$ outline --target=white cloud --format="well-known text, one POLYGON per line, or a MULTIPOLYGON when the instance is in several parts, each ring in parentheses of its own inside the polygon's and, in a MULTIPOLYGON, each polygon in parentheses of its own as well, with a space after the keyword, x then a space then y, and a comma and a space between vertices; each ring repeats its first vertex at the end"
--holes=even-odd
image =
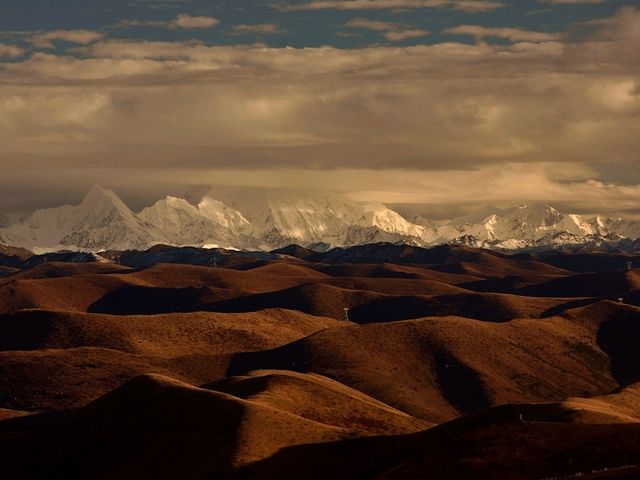
POLYGON ((451 27, 444 30, 444 33, 459 35, 466 35, 475 37, 479 39, 483 39, 487 37, 508 39, 515 42, 543 42, 556 41, 560 39, 562 35, 557 33, 539 32, 516 28, 509 28, 487 27, 476 25, 459 25, 461 26, 451 27))
POLYGON ((187 14, 180 14, 171 23, 172 26, 176 28, 191 29, 204 29, 214 27, 221 22, 217 19, 212 17, 204 16, 191 16, 187 14))
POLYGON ((44 49, 50 49, 55 47, 54 42, 60 41, 77 44, 86 45, 101 40, 106 37, 103 33, 96 31, 79 29, 77 30, 57 30, 37 33, 29 35, 26 39, 36 47, 44 49))
POLYGON ((430 35, 429 31, 421 29, 407 29, 405 30, 397 30, 385 32, 384 35, 385 38, 390 41, 401 41, 406 39, 415 38, 419 38, 430 35))
POLYGON ((395 23, 371 20, 363 18, 357 18, 348 22, 345 26, 352 28, 361 28, 381 32, 386 39, 390 41, 400 41, 411 38, 418 38, 430 35, 430 32, 422 29, 408 28, 401 24, 395 23))
MULTIPOLYGON (((425 172, 394 170, 385 171, 384 176, 369 172, 358 175, 355 171, 349 176, 352 190, 359 192, 351 196, 355 199, 367 201, 376 200, 388 203, 415 203, 441 205, 470 203, 471 199, 479 205, 493 204, 512 205, 519 202, 532 203, 580 203, 602 213, 614 209, 634 209, 640 198, 640 186, 624 186, 600 182, 592 178, 598 173, 573 163, 549 163, 543 162, 523 164, 515 162, 508 162, 471 169, 444 169, 425 172), (374 182, 381 178, 387 179, 383 184, 374 182)), ((349 190, 349 185, 342 185, 345 189, 349 190)))
POLYGON ((181 14, 171 20, 165 21, 129 19, 119 21, 113 26, 116 28, 123 28, 144 27, 177 29, 206 29, 214 27, 220 23, 220 20, 213 17, 203 16, 191 16, 187 14, 181 14))
POLYGON ((8 57, 13 58, 18 57, 24 54, 24 50, 21 48, 14 45, 10 45, 0 44, 0 57, 8 57))
POLYGON ((283 33, 281 29, 278 25, 270 23, 264 23, 260 24, 245 24, 235 25, 233 28, 233 34, 258 34, 262 35, 283 33))
POLYGON ((495 10, 501 8, 506 7, 506 4, 501 1, 479 0, 452 0, 447 6, 455 10, 467 12, 483 12, 495 10))

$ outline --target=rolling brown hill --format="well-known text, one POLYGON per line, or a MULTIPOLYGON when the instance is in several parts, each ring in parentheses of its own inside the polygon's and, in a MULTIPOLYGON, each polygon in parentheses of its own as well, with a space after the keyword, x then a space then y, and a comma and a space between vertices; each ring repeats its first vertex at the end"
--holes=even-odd
POLYGON ((405 279, 412 279, 417 280, 422 279, 434 281, 453 285, 474 280, 479 277, 470 275, 450 273, 440 271, 425 265, 398 265, 386 263, 379 264, 339 264, 335 265, 319 264, 310 264, 309 267, 333 277, 372 278, 405 279))
MULTIPOLYGON (((184 478, 269 479, 273 478, 336 479, 368 478, 372 479, 475 478, 538 479, 556 475, 562 478, 632 478, 640 472, 640 422, 618 416, 617 423, 603 422, 603 415, 585 415, 581 402, 588 404, 604 400, 573 399, 562 404, 532 405, 505 405, 416 433, 364 436, 357 430, 364 424, 381 426, 380 415, 396 429, 395 420, 402 415, 358 393, 320 377, 276 372, 261 372, 244 379, 228 379, 226 387, 244 394, 249 400, 230 394, 196 387, 165 377, 153 375, 140 376, 84 407, 54 414, 17 417, 0 422, 0 457, 4 474, 16 479, 42 477, 129 479, 140 478, 184 478), (264 393, 280 389, 281 399, 306 393, 305 382, 323 392, 305 399, 305 416, 299 414, 300 404, 293 402, 275 407, 264 393), (326 402, 335 394, 345 396, 335 408, 336 414, 325 417, 326 402), (357 422, 340 415, 365 408, 357 422), (112 459, 127 459, 115 464, 112 459), (104 441, 116 437, 116 442, 104 441)), ((630 392, 624 391, 605 399, 612 411, 629 406, 630 392)))
POLYGON ((417 434, 389 437, 373 437, 286 448, 271 457, 243 468, 230 478, 270 479, 275 478, 303 478, 311 480, 364 478, 379 480, 456 479, 472 480, 483 479, 536 480, 554 478, 568 479, 573 478, 635 480, 640 473, 640 423, 605 424, 573 421, 569 416, 558 415, 559 407, 554 405, 542 409, 537 405, 506 405, 451 422, 417 434))
POLYGON ((194 353, 211 354, 221 354, 263 349, 295 340, 329 327, 339 327, 344 323, 323 317, 306 315, 302 312, 276 309, 252 312, 235 315, 211 312, 179 313, 139 316, 121 316, 37 310, 25 310, 0 317, 0 351, 17 350, 62 349, 85 347, 105 348, 129 353, 168 357, 194 353))
POLYGON ((235 315, 203 312, 190 314, 169 314, 146 316, 120 316, 26 310, 0 317, 0 363, 4 371, 0 379, 0 398, 10 399, 3 405, 26 410, 57 409, 80 405, 107 392, 125 381, 143 373, 152 372, 173 376, 198 384, 216 380, 223 377, 233 353, 261 350, 278 346, 331 326, 340 326, 342 322, 320 317, 314 317, 295 311, 273 310, 235 315))
POLYGON ((12 275, 18 273, 20 270, 16 268, 0 266, 0 277, 12 275))
POLYGON ((325 478, 416 479, 434 478, 477 479, 541 479, 545 478, 636 479, 640 473, 640 420, 638 416, 640 404, 640 391, 637 383, 616 393, 601 397, 572 399, 559 403, 506 405, 464 417, 417 434, 388 437, 373 437, 286 448, 269 458, 245 467, 233 478, 296 478, 319 479, 325 478))
POLYGON ((615 271, 577 274, 558 278, 537 284, 524 287, 515 292, 524 295, 530 295, 546 297, 597 297, 623 294, 640 289, 640 274, 636 271, 621 271, 615 271))
POLYGON ((120 313, 162 313, 166 311, 193 311, 198 309, 199 302, 207 303, 240 295, 288 288, 309 282, 307 275, 296 277, 269 274, 255 275, 245 272, 227 269, 215 269, 204 267, 172 265, 159 265, 138 271, 101 264, 42 264, 36 267, 5 278, 0 282, 0 314, 27 308, 38 308, 54 310, 86 312, 93 308, 98 313, 109 313, 112 309, 120 313), (153 302, 165 302, 164 310, 154 306, 153 302))
POLYGON ((227 393, 241 398, 284 410, 317 422, 333 425, 371 435, 412 433, 423 430, 433 425, 410 416, 358 391, 322 376, 313 374, 305 374, 289 371, 256 371, 240 377, 231 377, 207 386, 206 388, 227 393))
POLYGON ((0 244, 0 259, 6 262, 6 263, 21 262, 28 259, 34 255, 33 252, 23 248, 10 246, 2 244, 0 244))
MULTIPOLYGON (((6 281, 13 281, 21 279, 30 279, 34 280, 38 279, 57 278, 81 275, 101 274, 112 273, 120 273, 129 271, 130 269, 126 267, 109 263, 76 263, 54 262, 44 262, 33 267, 18 272, 11 278, 6 281)), ((7 282, 2 281, 0 284, 7 282)))
MULTIPOLYGON (((598 334, 568 319, 558 318, 516 320, 500 324, 490 323, 456 317, 442 317, 399 322, 327 329, 288 345, 269 351, 236 355, 229 371, 234 374, 259 368, 285 369, 317 373, 337 380, 415 416, 436 423, 453 419, 461 414, 475 412, 491 406, 514 402, 557 401, 572 396, 592 396, 606 393, 619 386, 611 367, 622 353, 618 350, 604 350, 598 343, 598 334)), ((628 325, 621 325, 616 335, 623 336, 633 333, 628 325)), ((635 363, 633 374, 640 373, 640 364, 635 363)))
POLYGON ((490 293, 483 294, 471 293, 460 293, 462 294, 434 296, 386 296, 377 298, 351 309, 349 318, 356 323, 382 323, 392 321, 414 319, 431 316, 462 316, 479 320, 495 322, 503 322, 520 318, 538 318, 550 311, 567 304, 570 300, 558 298, 542 298, 490 293))
POLYGON ((125 479, 152 478, 210 478, 231 468, 268 457, 285 446, 335 440, 352 436, 348 429, 319 423, 272 407, 234 397, 223 393, 200 389, 167 377, 149 375, 135 379, 103 397, 78 410, 49 415, 38 415, 6 420, 0 424, 0 462, 7 478, 102 478, 125 479), (113 459, 123 459, 116 464, 113 459))
POLYGON ((8 409, 0 408, 0 421, 23 416, 31 415, 31 413, 8 409))
POLYGON ((115 350, 87 347, 71 349, 57 349, 30 351, 0 352, 0 363, 3 367, 3 372, 0 378, 0 399, 4 408, 34 412, 63 410, 82 406, 141 374, 150 373, 168 376, 194 384, 208 383, 222 378, 229 364, 229 355, 208 355, 196 354, 170 358, 158 358, 142 355, 130 354, 115 350))
POLYGON ((308 284, 279 291, 241 296, 231 299, 212 303, 203 307, 206 310, 222 312, 244 312, 257 311, 272 308, 282 308, 301 311, 312 315, 328 317, 336 319, 345 319, 344 308, 350 308, 368 303, 380 298, 380 294, 362 290, 344 289, 322 284, 308 284))
POLYGON ((569 252, 556 251, 530 255, 532 259, 569 271, 578 273, 601 272, 605 272, 626 269, 626 262, 632 262, 634 267, 638 267, 638 257, 634 255, 593 251, 588 253, 578 252, 569 253, 569 252))
POLYGON ((159 258, 209 262, 212 252, 163 246, 146 252, 107 252, 103 256, 129 262, 134 268, 102 262, 69 263, 36 258, 0 273, 0 477, 110 479, 146 478, 227 479, 497 479, 635 479, 640 473, 640 307, 640 275, 617 267, 620 256, 581 253, 577 261, 565 253, 508 255, 462 247, 421 248, 384 244, 319 253, 291 247, 276 255, 218 251, 223 267, 156 263, 159 258))

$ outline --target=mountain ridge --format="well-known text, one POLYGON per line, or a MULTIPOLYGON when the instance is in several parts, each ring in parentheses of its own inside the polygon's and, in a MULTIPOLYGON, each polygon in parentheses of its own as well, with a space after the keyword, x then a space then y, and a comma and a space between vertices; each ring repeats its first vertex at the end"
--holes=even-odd
POLYGON ((445 222, 437 223, 417 215, 405 216, 378 202, 355 202, 337 194, 270 188, 237 190, 219 187, 201 189, 198 195, 188 194, 188 199, 169 195, 137 213, 133 211, 111 190, 94 185, 79 204, 37 210, 22 223, 0 229, 0 243, 41 252, 68 250, 96 252, 104 250, 142 250, 160 244, 168 245, 269 251, 295 244, 303 246, 344 247, 385 242, 427 247, 443 244, 455 244, 488 249, 514 251, 586 246, 636 245, 640 234, 640 223, 617 218, 563 213, 546 204, 523 205, 507 208, 486 208, 474 213, 445 222))

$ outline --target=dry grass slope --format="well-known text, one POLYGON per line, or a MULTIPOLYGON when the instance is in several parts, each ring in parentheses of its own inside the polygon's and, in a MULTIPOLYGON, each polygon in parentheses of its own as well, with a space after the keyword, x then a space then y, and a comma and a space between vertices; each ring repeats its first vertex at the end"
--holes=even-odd
POLYGON ((280 479, 450 479, 637 478, 640 472, 640 306, 640 273, 616 267, 623 257, 611 255, 506 255, 460 247, 442 247, 426 250, 408 246, 374 245, 333 251, 322 255, 293 246, 268 259, 228 253, 222 268, 175 264, 151 264, 154 257, 198 256, 196 249, 174 252, 170 246, 124 255, 140 269, 104 263, 43 262, 22 251, 10 260, 16 264, 0 270, 0 476, 13 479, 52 478, 115 479, 163 478, 280 479), (349 321, 344 321, 344 308, 349 308, 349 321))

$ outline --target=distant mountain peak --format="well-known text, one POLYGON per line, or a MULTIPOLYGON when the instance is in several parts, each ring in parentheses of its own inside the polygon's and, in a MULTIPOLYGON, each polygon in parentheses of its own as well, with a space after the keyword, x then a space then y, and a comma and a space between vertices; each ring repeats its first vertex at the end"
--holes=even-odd
POLYGON ((36 211, 23 223, 0 229, 0 240, 8 244, 38 250, 63 248, 94 251, 106 249, 144 249, 156 244, 201 247, 205 245, 217 245, 223 248, 273 250, 295 243, 305 246, 344 247, 382 242, 420 246, 431 246, 441 244, 458 244, 487 248, 512 250, 560 247, 564 245, 599 244, 624 240, 631 242, 640 237, 640 223, 600 216, 586 217, 576 214, 564 214, 548 204, 527 204, 508 208, 488 207, 471 214, 449 221, 432 222, 417 215, 403 215, 379 202, 354 202, 338 194, 290 189, 262 188, 199 187, 184 198, 169 195, 137 214, 130 210, 114 191, 95 185, 89 190, 80 204, 36 211))
POLYGON ((107 189, 95 184, 87 193, 77 207, 79 211, 84 211, 89 217, 94 217, 106 211, 116 210, 121 215, 133 218, 134 214, 113 190, 107 189))
POLYGON ((104 188, 102 186, 95 184, 88 191, 84 196, 83 201, 89 201, 99 199, 109 200, 114 201, 121 201, 117 194, 112 190, 104 188))

